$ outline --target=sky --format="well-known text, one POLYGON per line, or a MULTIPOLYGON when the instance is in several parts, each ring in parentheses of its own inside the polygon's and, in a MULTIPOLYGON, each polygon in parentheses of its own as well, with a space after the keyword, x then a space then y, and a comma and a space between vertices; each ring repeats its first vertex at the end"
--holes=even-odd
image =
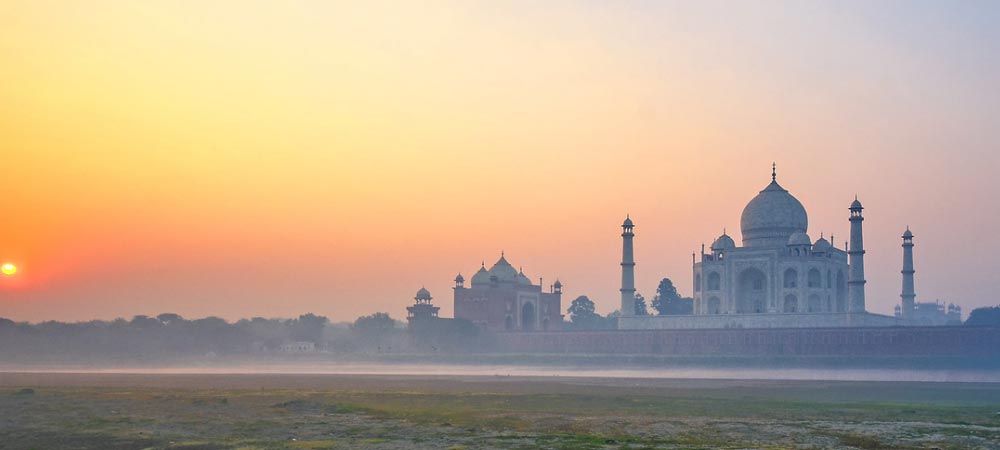
POLYGON ((684 295, 692 294, 691 254, 726 230, 738 240, 741 208, 770 181, 771 164, 776 161, 778 181, 807 207, 811 237, 834 235, 839 248, 848 234, 848 206, 856 194, 864 204, 868 311, 890 314, 900 298, 901 234, 908 225, 914 231, 917 301, 943 300, 971 308, 998 304, 1000 201, 994 181, 1000 166, 1000 4, 993 2, 777 2, 571 2, 51 1, 0 1, 0 260, 18 265, 15 276, 0 277, 0 316, 24 321, 105 319, 172 312, 188 317, 293 317, 310 311, 340 321, 383 310, 400 319, 420 286, 430 289, 443 316, 451 317, 453 279, 496 261, 502 251, 532 279, 564 282, 564 308, 578 295, 588 295, 603 314, 618 307, 621 253, 620 224, 628 213, 635 222, 636 281, 639 292, 652 299, 659 279, 670 277, 684 295))

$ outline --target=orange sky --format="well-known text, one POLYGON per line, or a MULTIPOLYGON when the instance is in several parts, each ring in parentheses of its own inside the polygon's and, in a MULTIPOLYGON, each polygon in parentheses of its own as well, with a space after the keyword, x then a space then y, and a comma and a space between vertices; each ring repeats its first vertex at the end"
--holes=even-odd
POLYGON ((309 311, 343 321, 379 310, 400 318, 421 284, 432 291, 444 315, 451 316, 450 279, 496 261, 501 249, 532 278, 562 279, 568 298, 588 294, 605 314, 618 304, 621 219, 629 212, 636 222, 637 286, 650 299, 660 277, 669 276, 689 296, 691 252, 727 228, 736 236, 741 208, 769 181, 770 163, 777 160, 779 181, 803 202, 809 213, 811 235, 848 236, 847 206, 857 193, 865 204, 869 310, 888 314, 899 299, 900 235, 907 224, 915 231, 918 300, 952 300, 967 308, 996 304, 1000 207, 993 181, 1000 166, 996 117, 1000 117, 998 9, 994 4, 738 3, 433 2, 157 2, 0 2, 0 260, 18 264, 18 275, 0 279, 0 316, 20 320, 78 320, 174 312, 191 317, 292 316, 309 311))

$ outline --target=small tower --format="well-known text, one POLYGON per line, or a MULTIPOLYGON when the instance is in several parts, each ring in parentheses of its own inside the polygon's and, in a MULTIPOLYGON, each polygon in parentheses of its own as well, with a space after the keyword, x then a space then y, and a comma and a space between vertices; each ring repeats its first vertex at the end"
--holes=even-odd
POLYGON ((622 271, 621 303, 620 312, 623 317, 629 317, 634 316, 635 312, 634 261, 633 251, 634 225, 628 214, 622 226, 623 230, 622 236, 623 240, 623 258, 621 263, 622 271))
POLYGON ((914 281, 913 248, 913 235, 908 226, 902 236, 903 262, 902 269, 901 316, 904 320, 909 321, 914 319, 915 296, 914 281))
POLYGON ((866 282, 864 272, 864 257, 862 225, 863 219, 862 213, 863 207, 857 198, 850 204, 850 243, 848 252, 849 260, 849 272, 848 289, 849 299, 848 312, 856 313, 865 312, 865 286, 866 282))
POLYGON ((559 294, 561 295, 563 286, 558 277, 552 286, 552 293, 559 294))
POLYGON ((440 308, 432 305, 432 297, 430 293, 427 289, 422 287, 416 294, 414 298, 415 302, 414 305, 407 307, 408 314, 407 321, 412 324, 417 321, 436 319, 440 308))
POLYGON ((456 283, 455 287, 458 288, 464 288, 464 277, 463 277, 460 272, 455 279, 455 283, 456 283))

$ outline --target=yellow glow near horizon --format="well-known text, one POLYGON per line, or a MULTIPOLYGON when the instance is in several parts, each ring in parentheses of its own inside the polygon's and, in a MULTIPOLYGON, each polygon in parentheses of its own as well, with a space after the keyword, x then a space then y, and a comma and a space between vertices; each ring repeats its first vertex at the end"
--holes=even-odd
POLYGON ((10 263, 6 263, 1 266, 0 267, 0 272, 1 272, 5 275, 9 276, 13 275, 17 272, 17 268, 14 264, 10 263))

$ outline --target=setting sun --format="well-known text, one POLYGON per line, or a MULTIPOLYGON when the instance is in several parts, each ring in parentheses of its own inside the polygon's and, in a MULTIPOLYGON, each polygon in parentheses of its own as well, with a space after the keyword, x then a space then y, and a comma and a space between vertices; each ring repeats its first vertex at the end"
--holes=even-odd
POLYGON ((0 268, 0 272, 1 272, 5 275, 9 275, 7 276, 13 275, 17 272, 17 268, 14 264, 10 263, 4 263, 0 268))

